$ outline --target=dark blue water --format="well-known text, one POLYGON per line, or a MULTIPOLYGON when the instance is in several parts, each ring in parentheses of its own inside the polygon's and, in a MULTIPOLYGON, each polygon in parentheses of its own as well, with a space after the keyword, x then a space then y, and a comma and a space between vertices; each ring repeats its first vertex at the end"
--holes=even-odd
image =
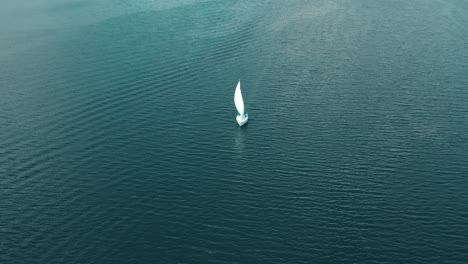
POLYGON ((112 1, 46 0, 27 2, 7 0, 0 10, 0 263, 468 263, 468 2, 460 0, 422 1, 240 1, 112 1), (235 124, 234 91, 237 80, 241 79, 250 122, 241 129, 235 124))

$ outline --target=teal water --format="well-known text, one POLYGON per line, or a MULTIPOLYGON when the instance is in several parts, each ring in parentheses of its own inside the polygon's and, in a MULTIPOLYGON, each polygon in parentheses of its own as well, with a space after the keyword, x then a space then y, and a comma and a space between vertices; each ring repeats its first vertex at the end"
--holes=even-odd
POLYGON ((0 263, 468 263, 468 2, 460 0, 416 1, 246 1, 115 1, 55 0, 21 1, 5 0, 0 11, 0 263), (250 121, 242 130, 235 124, 234 88, 240 77, 250 121))

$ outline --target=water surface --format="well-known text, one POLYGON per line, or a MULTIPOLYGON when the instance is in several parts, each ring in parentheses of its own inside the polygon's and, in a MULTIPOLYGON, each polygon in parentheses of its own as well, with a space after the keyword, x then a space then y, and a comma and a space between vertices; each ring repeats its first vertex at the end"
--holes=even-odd
POLYGON ((0 206, 0 263, 467 263, 468 227, 468 48, 468 5, 466 1, 266 1, 132 1, 69 1, 45 0, 21 3, 7 0, 0 11, 0 206), (233 95, 237 79, 241 79, 250 121, 242 130, 236 125, 233 95))

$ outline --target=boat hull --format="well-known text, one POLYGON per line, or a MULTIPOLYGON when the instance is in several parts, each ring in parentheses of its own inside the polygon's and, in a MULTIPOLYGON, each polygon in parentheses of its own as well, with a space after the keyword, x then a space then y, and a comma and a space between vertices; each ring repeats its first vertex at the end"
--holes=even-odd
POLYGON ((246 114, 243 116, 237 115, 236 120, 239 126, 241 126, 245 125, 248 121, 248 115, 246 114))

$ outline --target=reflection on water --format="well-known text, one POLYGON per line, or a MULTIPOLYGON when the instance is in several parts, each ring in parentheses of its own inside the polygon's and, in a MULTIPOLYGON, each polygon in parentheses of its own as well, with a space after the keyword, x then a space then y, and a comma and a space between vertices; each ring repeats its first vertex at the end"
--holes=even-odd
POLYGON ((237 126, 234 138, 234 146, 235 152, 239 155, 238 158, 243 158, 243 156, 245 149, 245 144, 248 134, 248 123, 241 127, 237 126))

